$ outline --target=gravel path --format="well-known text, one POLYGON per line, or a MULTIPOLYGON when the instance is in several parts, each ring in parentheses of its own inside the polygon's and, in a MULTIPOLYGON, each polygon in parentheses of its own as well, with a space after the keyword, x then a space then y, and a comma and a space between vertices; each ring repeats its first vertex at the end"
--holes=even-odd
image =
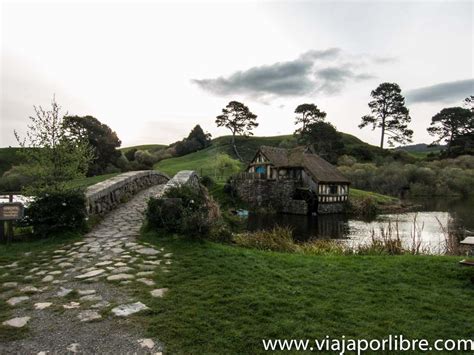
POLYGON ((139 326, 132 321, 134 313, 146 311, 147 306, 127 293, 122 285, 139 282, 148 286, 153 297, 161 297, 168 291, 155 285, 152 277, 155 272, 167 272, 171 266, 171 254, 147 244, 137 242, 136 238, 143 221, 143 214, 149 196, 160 194, 164 185, 157 185, 141 192, 109 214, 80 242, 72 243, 52 252, 32 253, 29 258, 34 257, 34 261, 23 264, 22 260, 9 265, 0 265, 0 273, 21 275, 20 282, 5 282, 0 285, 0 297, 13 309, 14 317, 6 321, 1 326, 20 330, 24 327, 28 330, 27 336, 21 340, 0 343, 0 354, 61 354, 65 353, 122 354, 161 354, 163 346, 158 339, 144 339, 139 326))

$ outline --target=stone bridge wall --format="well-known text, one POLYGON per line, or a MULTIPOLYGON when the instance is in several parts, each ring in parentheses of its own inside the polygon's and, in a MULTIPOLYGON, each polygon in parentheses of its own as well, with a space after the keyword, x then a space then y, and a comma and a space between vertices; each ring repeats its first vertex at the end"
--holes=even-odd
POLYGON ((189 186, 194 189, 199 189, 200 187, 199 181, 199 177, 195 171, 189 170, 184 170, 179 172, 171 179, 167 182, 162 192, 164 193, 167 190, 174 187, 183 186, 189 186))
POLYGON ((170 181, 169 176, 156 171, 149 170, 145 171, 135 171, 124 173, 90 186, 86 190, 86 204, 87 212, 91 215, 102 215, 113 209, 119 204, 132 196, 141 190, 154 185, 164 184, 170 181))

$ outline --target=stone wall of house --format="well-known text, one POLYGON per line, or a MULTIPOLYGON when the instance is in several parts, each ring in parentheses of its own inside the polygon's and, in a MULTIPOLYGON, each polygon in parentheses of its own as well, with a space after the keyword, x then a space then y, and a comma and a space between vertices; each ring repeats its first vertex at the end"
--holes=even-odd
POLYGON ((90 186, 86 190, 86 204, 87 212, 91 215, 102 215, 113 209, 119 204, 132 196, 141 190, 154 185, 163 184, 169 182, 169 177, 162 173, 155 171, 148 170, 146 171, 135 171, 124 173, 90 186))
POLYGON ((342 202, 340 203, 320 203, 318 204, 317 213, 320 214, 324 214, 343 213, 345 204, 342 202))
POLYGON ((281 209, 279 212, 284 213, 290 214, 307 215, 309 211, 308 210, 308 204, 306 201, 302 200, 289 200, 281 209))
POLYGON ((232 187, 240 199, 255 208, 270 208, 279 212, 297 214, 307 214, 308 210, 307 202, 300 200, 293 200, 298 183, 294 180, 276 180, 254 179, 234 179, 231 181, 232 187))

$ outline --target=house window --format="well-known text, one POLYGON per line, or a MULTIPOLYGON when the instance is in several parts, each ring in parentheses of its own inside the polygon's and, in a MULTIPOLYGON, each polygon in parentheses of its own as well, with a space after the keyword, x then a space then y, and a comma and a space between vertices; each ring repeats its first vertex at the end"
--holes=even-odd
POLYGON ((257 166, 255 172, 257 173, 264 174, 266 173, 266 169, 265 166, 257 166))
POLYGON ((337 185, 330 185, 329 188, 329 193, 332 194, 336 194, 338 193, 338 189, 337 185))

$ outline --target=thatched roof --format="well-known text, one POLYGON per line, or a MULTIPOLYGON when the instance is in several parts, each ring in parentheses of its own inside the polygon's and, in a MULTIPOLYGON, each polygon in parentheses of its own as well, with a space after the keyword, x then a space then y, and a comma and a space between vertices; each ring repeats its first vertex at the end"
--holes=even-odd
POLYGON ((261 146, 259 150, 270 162, 273 166, 281 168, 303 168, 312 176, 315 181, 320 182, 350 183, 350 181, 345 177, 331 164, 316 154, 310 152, 307 148, 299 147, 292 149, 287 149, 265 146, 261 146))

